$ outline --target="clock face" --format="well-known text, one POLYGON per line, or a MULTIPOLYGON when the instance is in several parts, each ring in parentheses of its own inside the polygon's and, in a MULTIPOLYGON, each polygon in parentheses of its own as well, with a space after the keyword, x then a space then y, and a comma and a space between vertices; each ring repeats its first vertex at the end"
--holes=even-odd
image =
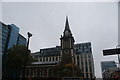
POLYGON ((69 53, 69 50, 65 49, 67 50, 64 50, 64 53, 69 53))

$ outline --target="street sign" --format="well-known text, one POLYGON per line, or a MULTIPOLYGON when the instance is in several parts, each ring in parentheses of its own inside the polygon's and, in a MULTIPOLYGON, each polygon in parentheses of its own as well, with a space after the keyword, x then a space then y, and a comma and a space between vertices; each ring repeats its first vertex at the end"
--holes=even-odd
POLYGON ((111 55, 120 54, 120 48, 116 48, 114 49, 109 49, 103 50, 103 54, 104 56, 109 55, 111 55))

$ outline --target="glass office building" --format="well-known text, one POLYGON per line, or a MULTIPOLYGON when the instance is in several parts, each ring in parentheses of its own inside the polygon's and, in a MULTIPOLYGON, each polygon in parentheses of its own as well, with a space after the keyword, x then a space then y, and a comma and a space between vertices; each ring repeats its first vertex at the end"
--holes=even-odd
POLYGON ((2 37, 1 35, 2 43, 1 41, 2 45, 1 48, 2 46, 2 53, 4 53, 7 48, 7 46, 9 42, 9 37, 10 31, 10 27, 9 27, 3 23, 2 22, 0 27, 2 30, 2 37))
POLYGON ((0 31, 1 29, 0 34, 1 34, 0 37, 0 49, 2 57, 2 73, 4 76, 5 72, 5 63, 7 51, 8 49, 13 47, 13 45, 26 45, 26 38, 24 37, 20 34, 19 33, 19 28, 15 25, 13 24, 7 25, 1 22, 0 23, 0 31))
POLYGON ((20 34, 19 33, 17 41, 17 45, 26 45, 27 41, 26 43, 26 38, 20 34))
POLYGON ((115 62, 116 61, 102 61, 101 63, 102 73, 105 69, 106 70, 110 68, 117 68, 117 66, 115 62))
POLYGON ((0 40, 1 38, 0 45, 0 50, 2 50, 2 53, 5 53, 7 49, 12 48, 14 44, 15 45, 26 45, 26 38, 20 34, 19 33, 19 28, 15 25, 13 24, 7 25, 1 22, 0 23, 0 29, 2 30, 1 33, 3 35, 0 35, 0 40))

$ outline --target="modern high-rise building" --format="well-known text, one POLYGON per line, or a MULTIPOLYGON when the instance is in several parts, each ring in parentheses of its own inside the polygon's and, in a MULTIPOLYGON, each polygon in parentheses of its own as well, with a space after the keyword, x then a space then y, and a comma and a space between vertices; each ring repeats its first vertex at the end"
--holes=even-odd
POLYGON ((0 22, 1 26, 0 25, 2 35, 1 36, 1 40, 2 40, 1 44, 2 46, 1 45, 2 53, 4 53, 7 48, 8 44, 10 31, 10 27, 9 27, 3 23, 0 22))
POLYGON ((102 73, 105 69, 106 70, 110 68, 117 68, 117 66, 115 62, 116 61, 102 61, 101 64, 102 73))
POLYGON ((7 25, 1 22, 0 23, 0 28, 2 29, 2 33, 1 37, 2 41, 2 45, 1 50, 2 48, 2 53, 5 53, 6 50, 13 47, 13 45, 26 45, 26 38, 24 37, 20 34, 19 33, 19 28, 15 25, 13 24, 7 25))
MULTIPOLYGON (((0 27, 0 65, 2 65, 2 27, 1 27, 0 27)), ((0 79, 2 79, 2 66, 0 66, 0 79)), ((0 25, 1 26, 3 25, 1 23, 0 25)))
POLYGON ((17 41, 17 45, 26 45, 26 38, 20 34, 19 33, 17 41))
POLYGON ((16 25, 12 24, 7 26, 11 27, 10 28, 10 36, 8 45, 8 49, 12 47, 14 47, 12 46, 17 44, 17 42, 19 35, 19 29, 16 25))
MULTIPOLYGON (((63 36, 62 35, 60 39, 61 41, 61 45, 59 46, 48 48, 40 49, 40 51, 35 53, 31 54, 35 60, 36 60, 38 61, 34 64, 40 63, 41 65, 43 64, 44 66, 44 62, 46 64, 53 63, 54 61, 54 64, 62 61, 62 63, 66 64, 73 63, 80 68, 81 71, 84 78, 87 78, 89 80, 93 79, 95 77, 94 70, 94 63, 93 59, 92 50, 91 43, 89 42, 84 43, 80 43, 74 44, 75 41, 73 36, 72 35, 69 25, 68 18, 66 18, 65 31, 64 29, 63 36)), ((40 76, 44 74, 38 75, 36 74, 38 73, 34 73, 33 69, 32 72, 33 70, 32 74, 35 74, 31 76, 35 76, 34 77, 36 76, 40 76)), ((29 76, 31 75, 26 75, 29 76)), ((35 70, 37 70, 36 68, 35 70)), ((31 71, 30 69, 29 71, 31 71)), ((38 66, 39 68, 39 65, 38 66)))
POLYGON ((4 77, 5 69, 5 63, 7 51, 8 49, 13 47, 13 45, 26 45, 26 38, 24 37, 20 34, 19 33, 19 28, 15 25, 13 24, 7 25, 1 22, 0 23, 0 31, 1 29, 0 33, 3 35, 0 35, 0 40, 1 38, 0 43, 0 49, 2 57, 2 77, 4 77))

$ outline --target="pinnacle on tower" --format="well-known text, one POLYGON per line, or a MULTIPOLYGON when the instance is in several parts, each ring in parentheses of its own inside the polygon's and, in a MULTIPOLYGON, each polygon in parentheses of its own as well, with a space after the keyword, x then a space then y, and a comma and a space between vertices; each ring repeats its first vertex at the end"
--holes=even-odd
POLYGON ((72 35, 71 31, 69 27, 68 16, 66 16, 66 21, 65 25, 64 36, 71 36, 72 35))
POLYGON ((69 26, 68 17, 67 15, 66 18, 65 30, 70 30, 69 26))

